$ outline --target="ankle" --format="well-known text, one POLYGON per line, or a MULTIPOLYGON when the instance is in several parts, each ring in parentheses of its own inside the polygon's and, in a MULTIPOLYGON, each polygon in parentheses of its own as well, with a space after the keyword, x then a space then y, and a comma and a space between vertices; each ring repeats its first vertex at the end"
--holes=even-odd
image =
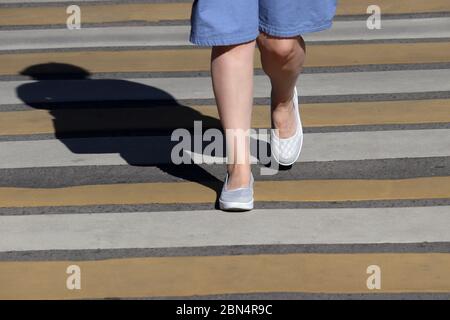
POLYGON ((233 166, 229 166, 228 171, 229 176, 244 177, 250 177, 251 171, 251 169, 249 165, 231 165, 233 166))
POLYGON ((233 189, 237 188, 246 187, 249 185, 251 178, 251 169, 249 165, 230 165, 228 168, 228 188, 233 189))
POLYGON ((272 111, 288 111, 292 109, 293 105, 293 95, 289 96, 277 97, 272 92, 271 97, 271 107, 272 111))

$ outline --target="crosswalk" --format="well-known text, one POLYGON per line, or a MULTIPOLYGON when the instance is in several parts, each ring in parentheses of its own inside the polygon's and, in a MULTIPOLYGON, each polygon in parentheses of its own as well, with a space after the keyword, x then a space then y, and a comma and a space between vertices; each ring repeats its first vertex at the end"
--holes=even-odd
MULTIPOLYGON (((361 297, 450 297, 450 2, 446 0, 377 0, 382 12, 382 30, 368 30, 366 9, 373 2, 364 0, 340 0, 336 20, 331 30, 306 36, 308 54, 305 69, 298 82, 306 145, 297 164, 274 175, 260 175, 260 164, 254 164, 256 211, 230 214, 215 209, 226 167, 218 164, 171 165, 171 131, 178 128, 194 129, 194 121, 202 121, 203 128, 220 128, 209 72, 210 49, 198 48, 188 43, 191 1, 117 0, 0 0, 0 299, 156 298, 231 297, 262 298, 361 297), (68 31, 66 7, 72 3, 81 7, 82 29, 68 31), (67 288, 68 266, 77 265, 81 271, 81 290, 67 288), (369 266, 378 266, 381 271, 381 288, 371 288, 367 283, 369 266)), ((269 82, 263 71, 256 51, 253 128, 269 128, 269 82)))

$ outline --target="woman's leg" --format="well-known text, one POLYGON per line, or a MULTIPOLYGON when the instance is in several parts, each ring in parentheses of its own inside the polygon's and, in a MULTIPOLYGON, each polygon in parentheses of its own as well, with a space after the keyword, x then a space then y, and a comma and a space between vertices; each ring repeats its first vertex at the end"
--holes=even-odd
MULTIPOLYGON (((247 133, 251 125, 251 118, 253 103, 253 75, 255 40, 244 44, 225 46, 217 46, 213 47, 211 57, 211 69, 214 92, 221 122, 224 130, 234 132, 247 133)), ((227 145, 232 146, 230 163, 228 165, 228 171, 229 175, 228 186, 229 190, 248 186, 250 179, 250 173, 249 140, 238 140, 234 143, 229 139, 227 139, 227 145)))
POLYGON ((290 38, 279 38, 273 37, 262 32, 257 39, 258 46, 261 53, 261 61, 263 69, 270 79, 272 87, 271 97, 272 117, 274 128, 279 129, 279 138, 289 138, 295 134, 296 126, 295 116, 292 103, 292 96, 295 84, 300 73, 304 62, 306 53, 305 44, 301 36, 290 38))

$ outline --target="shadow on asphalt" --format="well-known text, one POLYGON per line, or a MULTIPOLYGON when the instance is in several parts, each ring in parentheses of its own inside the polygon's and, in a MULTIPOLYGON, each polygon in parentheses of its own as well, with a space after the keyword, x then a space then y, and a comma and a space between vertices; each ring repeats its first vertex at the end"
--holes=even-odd
POLYGON ((216 204, 223 182, 197 164, 177 165, 170 164, 170 156, 172 148, 177 142, 170 141, 171 130, 167 130, 167 124, 173 123, 174 118, 183 127, 191 131, 194 121, 201 121, 204 127, 221 128, 220 123, 217 119, 203 115, 190 107, 180 104, 169 93, 154 87, 125 80, 111 79, 92 79, 89 72, 75 65, 55 63, 32 65, 20 73, 37 81, 17 87, 17 95, 24 103, 33 108, 48 111, 53 117, 53 122, 56 138, 60 139, 70 151, 76 154, 100 154, 117 153, 131 166, 155 166, 172 176, 204 185, 216 192, 216 204), (88 142, 82 138, 100 138, 88 142), (124 92, 131 99, 123 101, 124 92), (156 141, 148 137, 163 137, 156 141), (115 135, 118 139, 108 139, 115 135))

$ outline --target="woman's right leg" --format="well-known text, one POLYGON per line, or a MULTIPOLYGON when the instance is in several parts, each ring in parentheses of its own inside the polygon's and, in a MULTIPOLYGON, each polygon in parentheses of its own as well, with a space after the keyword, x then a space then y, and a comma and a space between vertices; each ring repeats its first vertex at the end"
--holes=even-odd
MULTIPOLYGON (((224 46, 216 46, 212 48, 211 61, 211 69, 214 92, 221 122, 224 130, 229 132, 240 133, 248 133, 251 125, 251 118, 253 103, 253 69, 255 45, 255 40, 244 44, 224 46)), ((249 186, 251 170, 250 165, 250 152, 249 139, 243 139, 237 138, 233 144, 228 138, 227 145, 232 147, 233 150, 228 150, 231 157, 227 168, 229 173, 228 188, 233 189, 249 186)))

